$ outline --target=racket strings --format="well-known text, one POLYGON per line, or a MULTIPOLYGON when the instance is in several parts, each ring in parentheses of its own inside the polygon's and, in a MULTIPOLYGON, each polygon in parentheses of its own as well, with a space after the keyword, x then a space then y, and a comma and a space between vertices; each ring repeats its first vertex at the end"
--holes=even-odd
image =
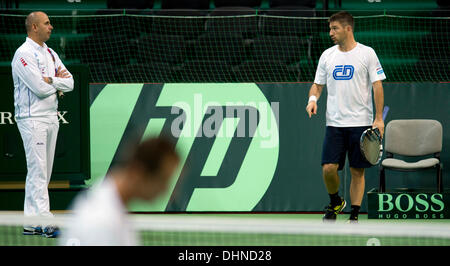
POLYGON ((364 136, 362 143, 362 149, 363 154, 366 158, 371 164, 375 164, 379 161, 380 155, 381 136, 378 129, 369 129, 371 130, 367 130, 366 134, 364 136))

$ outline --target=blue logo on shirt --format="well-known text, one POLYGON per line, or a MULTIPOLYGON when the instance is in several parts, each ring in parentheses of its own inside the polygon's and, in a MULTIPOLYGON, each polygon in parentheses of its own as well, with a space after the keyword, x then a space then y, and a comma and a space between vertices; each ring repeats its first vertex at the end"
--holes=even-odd
POLYGON ((334 70, 333 73, 333 78, 336 80, 348 80, 352 79, 354 72, 354 67, 351 65, 337 65, 334 70))
POLYGON ((382 68, 381 67, 380 65, 376 70, 378 75, 385 73, 384 72, 382 68))

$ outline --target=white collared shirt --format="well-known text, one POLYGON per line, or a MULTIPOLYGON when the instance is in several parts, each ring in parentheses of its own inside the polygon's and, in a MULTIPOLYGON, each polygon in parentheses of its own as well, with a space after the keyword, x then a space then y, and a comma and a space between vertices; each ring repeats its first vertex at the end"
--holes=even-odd
POLYGON ((386 77, 376 54, 372 48, 359 43, 355 47, 349 51, 345 52, 339 51, 338 44, 326 50, 321 55, 317 69, 314 83, 322 85, 327 85, 327 99, 326 126, 343 127, 348 127, 369 126, 373 124, 372 83, 379 80, 384 80, 386 77))
POLYGON ((68 92, 73 90, 74 82, 72 75, 69 72, 70 78, 60 78, 55 76, 57 68, 66 69, 64 65, 55 51, 48 47, 44 42, 42 47, 27 36, 26 40, 16 51, 11 64, 12 68, 12 74, 14 85, 14 94, 15 116, 16 120, 25 119, 31 119, 54 123, 57 123, 57 110, 58 106, 57 91, 68 92), (52 77, 53 83, 49 84, 44 81, 43 77, 52 77))

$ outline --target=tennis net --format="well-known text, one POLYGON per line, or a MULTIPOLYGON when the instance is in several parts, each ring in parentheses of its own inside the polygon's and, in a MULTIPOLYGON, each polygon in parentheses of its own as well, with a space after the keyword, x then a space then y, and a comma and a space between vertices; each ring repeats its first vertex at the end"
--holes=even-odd
MULTIPOLYGON (((374 222, 366 221, 355 224, 347 224, 340 221, 333 224, 310 220, 277 218, 260 218, 257 214, 247 217, 240 216, 236 217, 231 216, 223 217, 212 215, 197 215, 159 214, 155 215, 134 215, 129 217, 138 234, 141 245, 148 246, 365 246, 369 245, 394 246, 450 246, 450 227, 448 223, 399 221, 374 222)), ((71 220, 71 215, 63 215, 50 219, 41 218, 37 219, 26 219, 19 215, 5 214, 0 216, 0 245, 17 246, 33 246, 76 245, 80 244, 72 239, 70 243, 61 243, 61 239, 49 239, 42 236, 22 236, 23 224, 50 224, 59 226, 64 233, 65 225, 71 220)))

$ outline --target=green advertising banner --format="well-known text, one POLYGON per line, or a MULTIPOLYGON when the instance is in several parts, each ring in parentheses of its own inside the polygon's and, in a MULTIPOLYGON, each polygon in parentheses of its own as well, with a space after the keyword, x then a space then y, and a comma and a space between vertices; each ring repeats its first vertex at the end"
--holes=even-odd
POLYGON ((450 219, 450 193, 441 193, 422 191, 391 191, 388 193, 377 193, 376 188, 368 192, 368 218, 371 219, 450 219))
MULTIPOLYGON (((328 202, 328 196, 323 183, 320 163, 325 126, 326 88, 319 102, 318 115, 310 119, 305 110, 310 83, 261 84, 249 83, 231 83, 227 84, 207 83, 171 84, 90 84, 91 179, 89 185, 101 181, 111 168, 126 156, 127 146, 146 137, 163 134, 175 140, 182 162, 167 192, 151 204, 143 202, 133 202, 131 211, 151 212, 240 211, 246 212, 321 211, 328 202)), ((450 163, 448 149, 450 141, 450 119, 449 112, 450 92, 448 83, 422 83, 418 84, 386 83, 385 87, 385 104, 391 107, 386 123, 394 119, 436 119, 442 123, 444 130, 444 147, 441 157, 444 167, 450 163)), ((415 173, 396 173, 387 171, 387 187, 434 188, 434 170, 415 173)), ((349 194, 350 172, 348 165, 340 172, 341 182, 340 194, 350 202, 349 194)), ((366 170, 366 192, 378 186, 378 167, 373 167, 366 170)), ((450 187, 450 175, 444 168, 444 187, 450 187)), ((367 196, 363 201, 362 211, 367 211, 367 196)))

